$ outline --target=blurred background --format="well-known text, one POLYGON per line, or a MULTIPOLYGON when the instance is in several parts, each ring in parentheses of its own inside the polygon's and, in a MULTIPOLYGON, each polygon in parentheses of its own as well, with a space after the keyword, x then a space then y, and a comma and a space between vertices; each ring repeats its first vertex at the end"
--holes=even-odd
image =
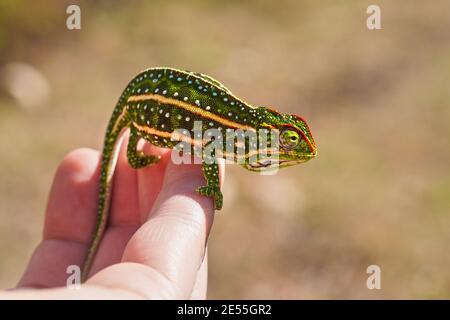
POLYGON ((209 246, 210 261, 209 298, 287 299, 346 298, 450 298, 450 145, 450 1, 425 1, 261 1, 38 1, 0 0, 0 288, 12 287, 17 283, 33 250, 40 240, 47 197, 57 165, 66 153, 78 147, 101 148, 105 128, 116 101, 129 80, 139 71, 152 66, 168 66, 205 73, 219 79, 238 96, 257 106, 272 106, 281 111, 297 113, 308 120, 319 149, 318 157, 303 165, 281 170, 275 177, 253 174, 233 165, 228 166, 224 192, 225 207, 216 217, 209 246), (81 6, 81 30, 66 30, 66 8, 70 3, 81 6), (371 4, 380 5, 382 30, 368 30, 366 9, 371 4), (381 267, 381 290, 367 290, 367 267, 373 264, 381 267))

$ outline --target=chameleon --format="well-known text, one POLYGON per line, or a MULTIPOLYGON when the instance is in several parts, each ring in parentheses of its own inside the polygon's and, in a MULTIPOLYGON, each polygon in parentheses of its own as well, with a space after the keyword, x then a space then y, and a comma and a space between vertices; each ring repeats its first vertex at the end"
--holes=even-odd
MULTIPOLYGON (((202 154, 202 167, 206 185, 198 187, 196 191, 201 195, 213 198, 215 210, 221 210, 223 203, 223 197, 219 185, 218 161, 210 161, 220 158, 232 158, 249 171, 260 171, 290 166, 308 161, 316 156, 317 148, 310 130, 305 120, 298 115, 281 113, 272 108, 255 107, 235 96, 231 91, 218 81, 204 74, 164 67, 145 69, 132 79, 122 93, 114 109, 106 129, 101 160, 97 214, 96 223, 84 262, 82 273, 82 281, 87 280, 93 260, 107 224, 114 170, 117 161, 120 137, 125 129, 130 130, 127 152, 128 163, 132 168, 137 169, 157 163, 160 157, 137 151, 137 145, 141 138, 156 146, 176 149, 181 141, 198 149, 209 145, 204 139, 193 139, 189 136, 194 132, 195 124, 204 131, 212 129, 216 130, 219 143, 229 147, 230 141, 222 139, 229 131, 238 130, 256 133, 271 132, 270 137, 275 137, 274 143, 269 142, 264 148, 250 148, 251 142, 255 147, 255 142, 249 138, 243 140, 243 152, 239 153, 235 142, 231 141, 231 152, 212 151, 210 155, 202 154), (178 134, 178 139, 173 139, 174 133, 184 129, 184 135, 178 134)), ((195 151, 183 149, 182 153, 193 154, 195 151)))

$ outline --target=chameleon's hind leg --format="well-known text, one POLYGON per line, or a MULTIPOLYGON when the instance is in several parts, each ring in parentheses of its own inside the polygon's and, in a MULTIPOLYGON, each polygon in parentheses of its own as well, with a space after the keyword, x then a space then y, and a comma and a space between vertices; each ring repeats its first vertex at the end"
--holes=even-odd
POLYGON ((201 195, 206 196, 213 197, 214 201, 215 209, 217 210, 221 210, 223 203, 223 197, 222 193, 220 189, 219 174, 219 168, 217 163, 217 159, 216 159, 211 155, 204 155, 202 165, 203 172, 208 185, 204 186, 198 187, 196 191, 201 195))
POLYGON ((127 156, 129 164, 132 168, 137 169, 157 163, 160 159, 160 156, 151 155, 147 155, 142 152, 137 150, 137 146, 139 141, 141 137, 139 133, 136 128, 132 127, 131 126, 129 140, 127 150, 127 156))

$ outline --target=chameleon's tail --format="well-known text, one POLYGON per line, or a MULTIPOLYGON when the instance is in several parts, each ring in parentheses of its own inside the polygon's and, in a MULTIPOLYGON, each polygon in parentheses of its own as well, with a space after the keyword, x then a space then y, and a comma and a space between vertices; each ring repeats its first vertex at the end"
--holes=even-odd
POLYGON ((121 143, 120 135, 129 123, 128 106, 123 103, 121 98, 116 106, 110 120, 106 131, 103 149, 99 185, 98 205, 96 223, 95 227, 84 263, 82 270, 81 281, 84 282, 88 276, 97 250, 99 246, 102 236, 108 221, 111 188, 113 175, 117 160, 117 158, 121 143))

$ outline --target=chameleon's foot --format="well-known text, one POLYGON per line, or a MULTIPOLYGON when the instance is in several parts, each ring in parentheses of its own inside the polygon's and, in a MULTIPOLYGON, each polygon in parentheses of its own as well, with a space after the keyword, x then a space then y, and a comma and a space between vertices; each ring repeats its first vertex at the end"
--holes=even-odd
POLYGON ((137 169, 148 166, 152 164, 156 163, 160 160, 160 156, 148 155, 146 155, 142 152, 137 152, 136 155, 129 157, 131 156, 128 157, 130 166, 135 169, 137 169))
POLYGON ((142 152, 137 150, 137 147, 140 137, 135 127, 130 128, 130 133, 127 150, 127 155, 128 161, 130 165, 133 169, 137 169, 145 167, 156 163, 160 160, 160 156, 151 155, 147 155, 142 152))
POLYGON ((223 197, 222 193, 219 188, 220 187, 204 186, 200 186, 202 187, 198 187, 196 191, 201 195, 211 197, 213 197, 214 201, 215 210, 221 210, 223 203, 223 197))

